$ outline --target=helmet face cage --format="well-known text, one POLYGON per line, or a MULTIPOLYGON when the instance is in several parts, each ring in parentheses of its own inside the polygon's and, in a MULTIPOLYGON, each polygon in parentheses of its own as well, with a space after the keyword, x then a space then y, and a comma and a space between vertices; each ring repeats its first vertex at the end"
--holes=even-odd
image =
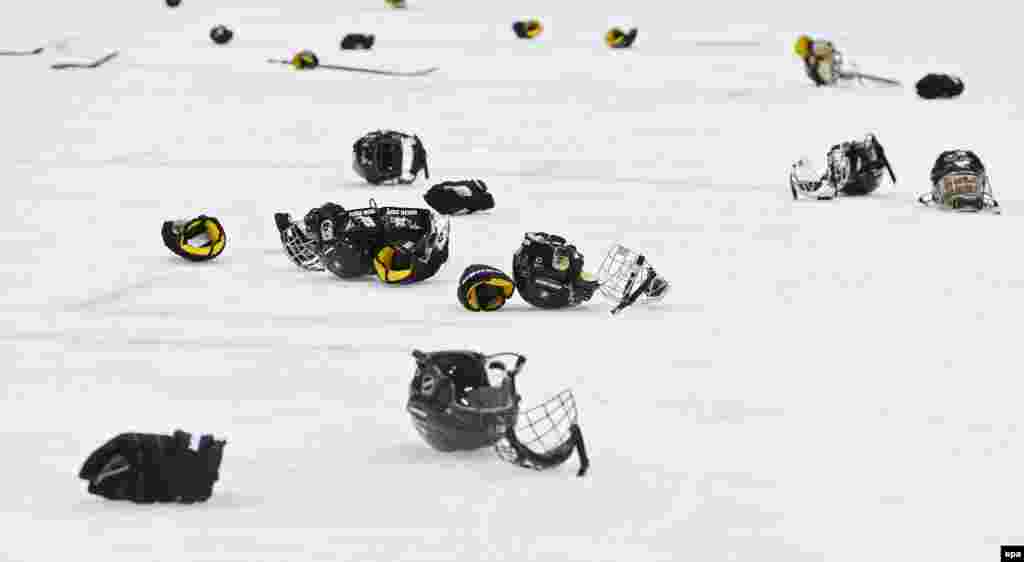
MULTIPOLYGON (((578 411, 572 391, 566 389, 544 402, 527 410, 520 411, 514 428, 522 443, 534 453, 546 454, 556 450, 571 439, 569 427, 578 423, 578 411)), ((514 455, 506 441, 502 439, 496 446, 497 454, 507 460, 514 455)))
POLYGON ((298 223, 293 223, 280 232, 281 242, 286 254, 293 263, 302 269, 313 271, 323 271, 324 267, 317 252, 316 241, 309 237, 298 223))
POLYGON ((616 304, 620 304, 634 298, 642 302, 653 302, 661 300, 667 292, 663 290, 651 290, 653 281, 659 277, 650 263, 644 255, 618 244, 614 244, 609 250, 599 267, 596 276, 599 283, 599 292, 608 300, 616 304), (635 294, 640 291, 639 295, 635 294))

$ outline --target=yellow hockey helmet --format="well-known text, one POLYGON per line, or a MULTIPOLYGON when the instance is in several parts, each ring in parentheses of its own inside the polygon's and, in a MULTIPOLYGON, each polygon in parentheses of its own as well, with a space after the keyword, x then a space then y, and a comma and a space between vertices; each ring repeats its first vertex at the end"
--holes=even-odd
POLYGON ((797 39, 794 45, 794 53, 801 58, 806 58, 810 53, 813 41, 808 35, 800 35, 797 39))

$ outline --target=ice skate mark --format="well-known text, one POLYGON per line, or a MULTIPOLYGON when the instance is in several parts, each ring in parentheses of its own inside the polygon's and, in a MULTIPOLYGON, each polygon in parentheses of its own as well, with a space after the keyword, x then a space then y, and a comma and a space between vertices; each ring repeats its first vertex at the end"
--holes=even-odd
POLYGON ((249 350, 275 352, 287 349, 300 349, 326 352, 355 354, 360 353, 408 353, 408 346, 395 344, 327 344, 292 342, 283 342, 279 340, 253 341, 241 341, 237 339, 214 339, 210 338, 198 339, 150 337, 123 337, 116 335, 105 336, 88 334, 36 331, 26 331, 10 334, 0 334, 0 341, 21 342, 39 342, 50 343, 57 342, 70 345, 81 345, 98 348, 131 348, 135 347, 148 348, 154 347, 172 350, 249 350))
POLYGON ((150 288, 158 282, 163 280, 173 275, 176 271, 169 271, 157 275, 146 277, 128 285, 111 290, 86 299, 84 301, 68 306, 66 310, 76 312, 91 311, 101 306, 113 303, 135 292, 150 288))

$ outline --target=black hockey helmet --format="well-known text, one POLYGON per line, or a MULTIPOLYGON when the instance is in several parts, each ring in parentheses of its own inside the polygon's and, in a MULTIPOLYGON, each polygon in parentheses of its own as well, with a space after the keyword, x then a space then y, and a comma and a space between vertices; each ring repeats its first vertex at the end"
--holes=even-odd
POLYGON ((424 352, 412 351, 416 362, 415 372, 410 384, 407 408, 416 429, 428 445, 439 451, 473 450, 495 444, 516 421, 520 398, 516 392, 514 379, 525 362, 525 357, 514 353, 502 353, 488 356, 472 351, 448 351, 424 352))
POLYGON ((930 173, 930 179, 932 184, 931 202, 946 208, 956 210, 979 211, 989 207, 998 207, 992 193, 986 168, 978 156, 971 150, 956 149, 942 152, 937 158, 930 173))
POLYGON ((855 141, 833 146, 828 155, 828 167, 831 181, 843 195, 865 195, 875 192, 880 186, 886 170, 895 184, 896 179, 883 147, 874 134, 868 134, 863 141, 855 141))
POLYGON ((583 256, 574 245, 569 244, 564 237, 542 232, 527 232, 520 247, 515 254, 513 260, 513 274, 517 282, 521 279, 530 279, 538 275, 563 283, 573 280, 582 271, 583 263, 583 256))
POLYGON ((357 174, 368 182, 375 185, 391 181, 402 184, 413 183, 421 170, 429 180, 426 151, 420 139, 416 136, 390 130, 379 130, 368 133, 356 141, 353 146, 353 169, 357 174))
POLYGON ((569 244, 563 237, 542 232, 527 232, 522 243, 513 256, 513 276, 516 286, 524 300, 536 307, 548 309, 562 308, 587 300, 589 296, 581 299, 581 294, 574 294, 575 289, 579 287, 578 281, 586 277, 583 272, 584 258, 574 245, 569 244))

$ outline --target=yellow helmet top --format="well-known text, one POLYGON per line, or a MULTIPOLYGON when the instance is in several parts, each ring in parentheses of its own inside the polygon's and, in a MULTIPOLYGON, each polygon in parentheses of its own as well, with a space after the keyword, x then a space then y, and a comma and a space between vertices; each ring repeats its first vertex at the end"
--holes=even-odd
POLYGON ((621 45, 625 39, 626 35, 620 28, 616 27, 611 29, 606 33, 605 37, 605 41, 607 45, 613 47, 621 45))
POLYGON ((812 39, 806 35, 799 36, 794 45, 794 51, 796 55, 802 58, 806 58, 810 54, 812 39))

